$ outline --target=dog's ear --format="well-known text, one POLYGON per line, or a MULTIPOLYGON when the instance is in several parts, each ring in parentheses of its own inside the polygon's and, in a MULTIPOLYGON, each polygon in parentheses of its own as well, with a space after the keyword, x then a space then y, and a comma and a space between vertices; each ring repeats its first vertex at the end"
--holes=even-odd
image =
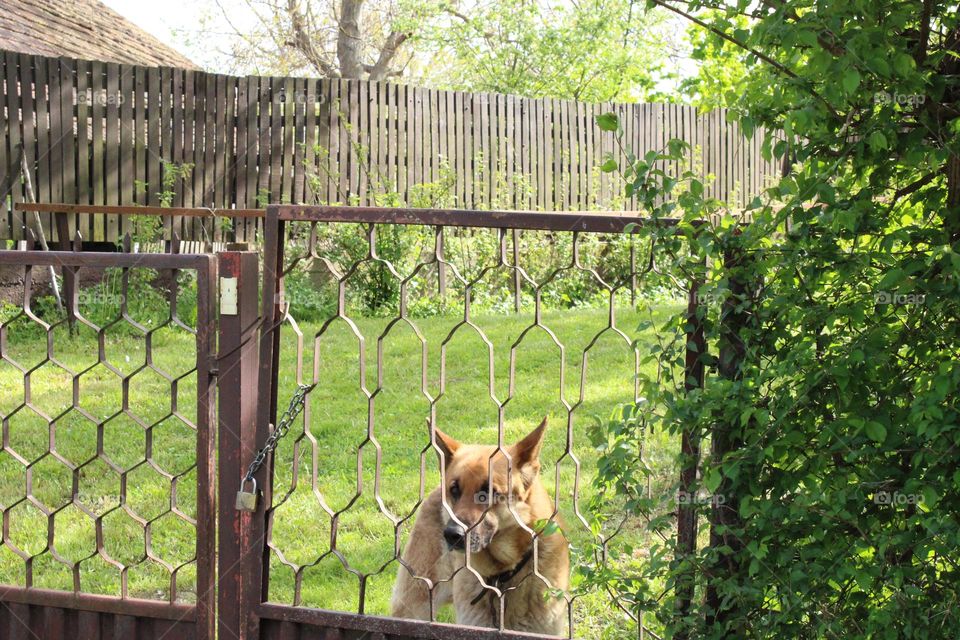
POLYGON ((520 472, 525 486, 529 486, 540 472, 540 462, 539 458, 547 423, 546 415, 538 427, 510 448, 509 452, 511 456, 513 467, 520 472))
MULTIPOLYGON (((453 458, 457 450, 461 447, 461 443, 438 429, 434 429, 436 436, 436 443, 442 454, 442 460, 445 467, 449 465, 453 458)), ((429 419, 428 426, 429 428, 429 419)))

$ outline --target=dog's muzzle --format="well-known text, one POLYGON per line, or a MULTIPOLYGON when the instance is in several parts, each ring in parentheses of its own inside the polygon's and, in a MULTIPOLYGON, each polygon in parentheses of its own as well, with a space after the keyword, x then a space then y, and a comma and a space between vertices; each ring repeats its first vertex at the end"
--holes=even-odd
POLYGON ((465 550, 465 540, 466 532, 463 527, 455 523, 451 523, 443 530, 443 536, 449 549, 460 550, 465 550))

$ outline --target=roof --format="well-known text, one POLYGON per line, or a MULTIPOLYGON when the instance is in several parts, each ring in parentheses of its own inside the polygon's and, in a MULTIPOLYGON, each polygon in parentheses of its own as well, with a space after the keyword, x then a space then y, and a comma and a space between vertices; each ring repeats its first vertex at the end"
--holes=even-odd
POLYGON ((60 56, 150 66, 167 66, 194 69, 199 68, 193 62, 97 0, 0 0, 0 48, 12 51, 56 57, 60 56))

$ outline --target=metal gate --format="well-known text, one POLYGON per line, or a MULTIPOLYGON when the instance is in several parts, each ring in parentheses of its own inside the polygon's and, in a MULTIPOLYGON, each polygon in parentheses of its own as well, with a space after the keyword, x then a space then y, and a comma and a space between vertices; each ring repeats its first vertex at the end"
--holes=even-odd
MULTIPOLYGON (((458 326, 477 333, 490 349, 490 390, 482 399, 496 405, 497 442, 504 443, 505 408, 514 396, 513 354, 523 335, 511 349, 509 390, 499 398, 493 387, 493 347, 471 318, 471 292, 477 280, 497 269, 512 284, 515 300, 506 300, 520 307, 521 289, 530 291, 526 303, 533 316, 529 329, 545 330, 562 354, 565 348, 544 322, 541 299, 552 280, 566 273, 594 280, 606 299, 606 324, 583 350, 581 376, 585 376, 590 349, 605 334, 621 342, 636 370, 640 362, 636 347, 618 324, 617 309, 623 300, 633 305, 638 276, 637 253, 629 239, 631 227, 647 223, 636 218, 610 215, 332 207, 272 206, 267 211, 263 252, 262 327, 257 378, 247 370, 238 386, 242 396, 260 394, 259 407, 244 406, 239 442, 263 442, 288 400, 294 382, 309 386, 308 396, 324 383, 325 369, 314 352, 313 372, 304 363, 304 337, 295 317, 302 300, 292 299, 284 291, 284 279, 296 263, 311 259, 323 261, 331 274, 328 284, 335 293, 336 310, 312 339, 319 342, 333 321, 345 323, 358 341, 360 376, 358 390, 370 403, 356 464, 356 495, 340 507, 329 506, 317 483, 337 471, 324 461, 315 437, 306 426, 291 436, 294 463, 273 461, 256 476, 264 492, 256 514, 235 516, 241 543, 230 560, 239 566, 237 581, 229 588, 237 588, 241 602, 227 624, 245 638, 531 638, 544 636, 495 628, 474 628, 429 621, 402 620, 368 613, 364 597, 375 580, 392 580, 400 550, 402 531, 409 526, 430 485, 426 487, 421 466, 419 499, 411 512, 392 513, 381 495, 390 481, 381 468, 382 447, 374 407, 383 385, 382 351, 389 328, 376 339, 376 371, 365 377, 365 336, 347 312, 348 281, 365 265, 374 263, 396 281, 402 297, 416 276, 433 278, 442 295, 445 286, 459 286, 453 308, 464 317, 458 326), (367 495, 378 503, 380 515, 391 520, 395 534, 387 564, 372 570, 358 569, 338 546, 350 508, 367 495), (316 538, 315 558, 292 559, 274 534, 285 518, 284 505, 301 485, 312 486, 321 510, 316 529, 302 533, 316 538), (339 563, 352 579, 341 588, 359 591, 354 614, 325 610, 304 598, 304 576, 324 562, 339 563), (413 225, 430 231, 417 264, 402 269, 377 249, 377 226, 413 225), (525 231, 543 232, 549 238, 572 237, 570 259, 549 273, 534 275, 524 268, 525 255, 518 237, 525 231), (451 230, 492 233, 495 245, 489 266, 480 265, 473 275, 466 274, 444 255, 451 230), (350 223, 364 228, 358 259, 338 266, 325 261, 319 250, 321 227, 350 223), (582 239, 604 233, 624 241, 625 264, 621 272, 608 279, 578 251, 582 239), (274 593, 279 569, 293 575, 280 603, 274 593), (294 345, 282 356, 280 327, 287 325, 294 345), (297 460, 312 459, 300 468, 297 460)), ((563 463, 575 470, 574 494, 581 475, 573 444, 580 428, 574 426, 583 397, 566 397, 561 390, 558 433, 567 434, 554 470, 544 460, 544 472, 550 493, 554 492, 553 477, 563 463)), ((427 391, 426 371, 407 372, 410 377, 423 377, 424 417, 436 425, 438 403, 442 403, 448 337, 440 346, 440 395, 427 391)), ((404 323, 419 335, 425 368, 427 343, 412 321, 408 301, 402 300, 392 313, 389 327, 404 323)), ((435 466, 436 457, 424 427, 421 465, 435 466)), ((239 308, 239 326, 252 326, 256 320, 255 308, 239 308)), ((567 596, 567 621, 563 635, 573 637, 574 598, 567 596)), ((500 603, 510 594, 483 583, 500 603)), ((249 285, 250 275, 240 276, 240 286, 249 285)), ((230 473, 239 478, 242 468, 235 464, 230 473)), ((573 519, 581 517, 574 497, 573 519)), ((564 389, 564 372, 561 364, 559 388, 564 389)), ((242 461, 248 463, 252 452, 244 450, 242 461)))
POLYGON ((214 386, 210 373, 213 353, 215 266, 212 256, 0 251, 0 269, 19 278, 20 303, 6 306, 0 327, 0 364, 7 378, 23 381, 4 390, 0 482, 5 483, 0 591, 0 637, 13 639, 42 638, 213 638, 215 571, 214 386), (96 282, 96 296, 80 297, 75 288, 67 287, 66 311, 51 323, 35 312, 34 290, 49 284, 54 267, 62 271, 64 281, 96 282), (148 317, 139 313, 137 298, 146 295, 130 282, 151 282, 159 305, 148 317), (197 297, 196 318, 182 318, 178 308, 185 278, 197 297), (168 366, 157 343, 186 352, 187 367, 174 371, 168 366), (178 538, 177 550, 164 544, 170 534, 178 538), (169 454, 174 445, 183 452, 177 460, 169 454))
MULTIPOLYGON (((569 518, 576 527, 585 523, 578 503, 583 392, 590 352, 601 339, 614 339, 637 374, 639 351, 619 323, 618 308, 636 303, 637 282, 652 266, 630 239, 631 228, 650 221, 613 215, 332 207, 271 206, 266 213, 262 252, 229 251, 213 256, 0 251, 0 266, 11 265, 23 272, 23 297, 17 314, 0 317, 0 366, 13 367, 22 383, 21 400, 4 414, 0 482, 4 481, 3 455, 22 476, 22 497, 1 507, 3 518, 0 572, 8 549, 24 567, 23 576, 0 587, 0 627, 3 637, 186 638, 464 639, 545 637, 497 628, 464 627, 440 621, 393 619, 367 606, 367 591, 392 581, 403 540, 428 490, 424 468, 437 465, 431 428, 423 427, 423 446, 413 453, 421 467, 417 504, 401 513, 383 499, 391 477, 381 466, 383 435, 375 417, 385 369, 379 356, 392 326, 407 325, 423 347, 420 395, 429 424, 442 428, 446 373, 457 357, 445 355, 456 331, 473 331, 489 354, 489 387, 478 398, 493 407, 495 432, 486 434, 502 447, 507 419, 515 402, 514 355, 531 331, 543 331, 560 357, 555 456, 543 464, 548 488, 559 502, 561 466, 572 479, 569 518), (262 492, 254 513, 236 510, 235 499, 244 471, 269 435, 292 387, 308 381, 311 391, 330 373, 317 359, 304 374, 303 336, 295 318, 304 301, 285 297, 284 279, 298 262, 322 257, 320 227, 347 224, 362 227, 357 257, 339 266, 326 261, 334 309, 314 340, 334 321, 347 325, 359 344, 357 392, 367 401, 363 441, 356 456, 356 495, 342 506, 330 507, 317 484, 336 472, 319 454, 307 407, 302 429, 287 440, 296 461, 310 457, 304 467, 271 457, 255 477, 262 492), (543 311, 543 299, 556 279, 569 276, 590 280, 604 300, 604 324, 580 349, 579 393, 567 384, 563 345, 543 311), (508 387, 495 389, 493 345, 470 314, 477 282, 496 273, 503 280, 503 303, 530 311, 530 324, 509 348, 508 387), (352 318, 347 298, 351 277, 372 264, 395 281, 401 302, 389 312, 387 327, 378 337, 375 371, 366 384, 364 335, 352 318), (417 279, 429 279, 462 319, 440 343, 439 391, 426 384, 426 344, 404 295, 417 279), (353 505, 368 498, 393 530, 386 563, 376 569, 359 568, 340 546, 353 505), (284 506, 297 486, 312 487, 320 512, 302 531, 316 557, 300 559, 288 555, 275 533, 285 522, 284 506), (335 610, 304 595, 305 576, 324 562, 339 562, 357 590, 353 614, 335 610), (48 324, 30 309, 33 287, 49 267, 61 268, 68 298, 63 319, 48 324), (116 313, 99 324, 86 317, 81 284, 88 272, 116 273, 116 313), (379 229, 413 226, 425 230, 416 265, 396 266, 377 243, 379 229), (542 274, 527 267, 522 233, 543 233, 547 243, 563 238, 570 256, 542 274), (65 553, 58 545, 61 514, 75 509, 96 534, 88 554, 65 553), (447 255, 453 232, 490 234, 490 254, 471 271, 447 255), (162 436, 170 420, 189 429, 196 454, 176 468, 167 468, 162 436), (195 552, 174 562, 164 556, 161 523, 172 519, 194 529, 195 552), (140 269, 156 275, 134 282, 163 296, 166 312, 146 323, 134 310, 131 276, 140 269), (60 450, 64 421, 75 416, 91 425, 92 451, 77 460, 60 450), (587 256, 581 241, 603 235, 617 238, 621 269, 608 274, 587 256), (144 545, 137 556, 119 560, 112 551, 108 520, 122 515, 133 523, 125 532, 144 545), (140 513, 137 475, 148 471, 167 484, 166 507, 140 513), (117 386, 118 406, 91 412, 84 399, 102 392, 85 380, 99 366, 117 386), (46 433, 32 454, 17 450, 17 414, 35 413, 46 433), (70 478, 64 500, 51 504, 36 489, 48 465, 59 465, 70 478), (36 380, 48 367, 61 373, 62 406, 53 412, 40 405, 36 380), (38 511, 45 542, 38 547, 17 547, 16 523, 26 508, 38 511), (142 453, 120 461, 111 450, 113 422, 121 419, 136 427, 131 442, 142 443, 142 453), (139 591, 134 575, 142 565, 156 565, 169 576, 159 600, 139 591), (116 500, 91 506, 83 487, 93 473, 116 479, 116 500), (118 573, 116 594, 87 588, 86 563, 101 562, 118 573), (64 361, 57 345, 85 333, 92 340, 87 364, 64 361), (32 361, 19 361, 11 335, 27 324, 41 347, 32 361), (67 568, 68 581, 46 589, 34 579, 37 567, 48 560, 67 568), (155 415, 141 416, 138 390, 163 389, 170 405, 155 415), (196 353, 189 371, 167 371, 158 346, 196 353), (133 362, 117 363, 111 335, 122 326, 138 349, 133 362), (195 278, 196 318, 181 318, 179 299, 188 293, 177 274, 195 278), (282 327, 295 342, 282 356, 282 327), (178 341, 160 340, 166 330, 184 333, 178 341), (279 571, 292 575, 289 585, 280 589, 279 571)), ((690 389, 703 382, 703 333, 696 319, 696 286, 690 292, 686 379, 690 389)), ((678 506, 680 550, 694 547, 696 525, 689 505, 678 506)), ((576 599, 567 593, 565 636, 573 637, 576 599)), ((484 581, 483 588, 501 608, 510 593, 484 581)), ((682 450, 695 459, 697 444, 684 435, 682 450)), ((695 478, 685 469, 680 486, 690 486, 695 478)), ((635 383, 624 401, 637 400, 635 383)))

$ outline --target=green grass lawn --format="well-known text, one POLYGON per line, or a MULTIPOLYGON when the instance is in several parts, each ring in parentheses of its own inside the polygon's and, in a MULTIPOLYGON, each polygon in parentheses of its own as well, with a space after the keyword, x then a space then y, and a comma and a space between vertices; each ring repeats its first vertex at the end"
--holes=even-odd
MULTIPOLYGON (((355 322, 364 344, 342 320, 317 335, 321 325, 302 325, 303 347, 299 366, 296 331, 287 326, 282 336, 280 402, 284 406, 296 385, 298 365, 308 382, 317 370, 319 384, 310 396, 305 431, 298 424, 278 449, 272 534, 271 601, 294 601, 294 568, 303 567, 300 600, 303 605, 352 611, 358 608, 359 574, 371 574, 366 583, 366 612, 386 614, 395 571, 393 518, 404 518, 438 482, 436 454, 423 452, 429 441, 425 422, 433 397, 438 426, 462 441, 495 443, 500 403, 508 442, 518 439, 548 415, 550 423, 543 459, 545 484, 559 497, 561 512, 575 546, 590 540, 573 507, 577 459, 580 463, 579 504, 585 509, 596 459, 586 436, 586 426, 634 399, 635 354, 626 340, 608 329, 605 310, 546 312, 543 320, 564 347, 563 355, 551 336, 537 327, 526 333, 511 356, 511 348, 533 319, 528 315, 479 315, 475 321, 489 343, 470 325, 454 329, 461 318, 443 316, 414 320, 427 348, 407 324, 393 324, 380 344, 389 320, 366 317, 355 322), (331 548, 331 512, 342 512, 337 520, 336 555, 331 548), (572 454, 565 455, 568 415, 572 415, 572 454), (445 350, 444 387, 440 388, 441 350, 445 350)), ((33 556, 34 586, 72 589, 73 577, 66 563, 78 563, 82 589, 96 593, 119 594, 123 564, 130 596, 168 598, 171 569, 178 568, 179 598, 190 601, 195 586, 193 528, 196 498, 194 459, 195 380, 192 335, 180 329, 161 328, 152 335, 151 361, 165 376, 146 367, 128 380, 128 414, 123 412, 123 377, 143 367, 146 357, 145 341, 127 331, 108 330, 104 350, 116 373, 97 361, 96 335, 87 329, 72 337, 63 329, 54 330, 54 356, 74 372, 86 370, 74 384, 69 374, 49 361, 30 375, 30 408, 22 406, 25 377, 12 364, 0 361, 0 412, 6 418, 10 449, 30 463, 27 471, 8 449, 0 453, 0 503, 11 508, 9 544, 0 546, 0 583, 23 584, 25 562, 12 551, 10 544, 33 556), (66 504, 54 517, 55 553, 46 550, 48 516, 23 495, 29 478, 35 498, 49 513, 66 504), (116 565, 95 554, 95 517, 101 517, 105 549, 116 565), (75 383, 81 410, 71 408, 75 383), (126 500, 121 504, 121 474, 125 474, 126 500), (69 504, 74 481, 80 498, 69 504), (169 378, 179 378, 174 395, 169 378), (51 441, 56 454, 44 454, 51 441)), ((579 637, 599 637, 618 625, 607 599, 597 594, 578 601, 579 637)), ((8 328, 6 355, 28 367, 44 359, 43 334, 17 322, 8 328)), ((666 476, 672 468, 675 444, 659 433, 648 448, 651 466, 666 476)), ((634 339, 640 315, 626 309, 618 312, 618 326, 634 339)))

